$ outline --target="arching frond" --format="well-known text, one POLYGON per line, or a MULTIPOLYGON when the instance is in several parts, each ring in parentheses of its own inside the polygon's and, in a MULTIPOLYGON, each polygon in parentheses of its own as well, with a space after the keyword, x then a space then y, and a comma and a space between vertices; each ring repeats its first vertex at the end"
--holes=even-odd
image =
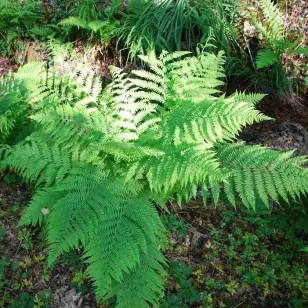
POLYGON ((189 101, 184 101, 175 107, 163 117, 162 122, 163 131, 168 132, 169 136, 175 140, 175 143, 200 143, 205 142, 208 144, 220 143, 226 141, 234 140, 240 131, 242 127, 257 122, 270 119, 269 117, 263 115, 252 106, 244 101, 220 98, 215 100, 201 102, 193 104, 189 101))
POLYGON ((227 196, 230 202, 235 206, 235 201, 234 192, 238 193, 243 203, 249 208, 256 208, 257 201, 269 206, 269 199, 273 200, 279 203, 281 199, 287 202, 290 197, 294 199, 308 193, 308 170, 304 166, 306 162, 306 158, 302 157, 296 158, 292 158, 293 151, 283 153, 258 146, 245 146, 235 144, 231 145, 219 147, 218 158, 223 164, 226 169, 227 175, 226 181, 224 185, 227 196))

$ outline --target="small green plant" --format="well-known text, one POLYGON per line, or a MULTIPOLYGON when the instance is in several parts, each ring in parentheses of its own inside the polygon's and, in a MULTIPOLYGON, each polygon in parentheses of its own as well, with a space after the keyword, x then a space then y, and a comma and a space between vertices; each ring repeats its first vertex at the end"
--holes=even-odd
POLYGON ((86 272, 82 270, 74 272, 72 279, 70 283, 70 287, 73 288, 74 288, 79 292, 83 294, 89 292, 89 285, 88 280, 89 278, 86 272))
POLYGON ((79 287, 86 283, 85 282, 87 278, 87 276, 85 272, 81 271, 78 271, 74 273, 74 278, 73 276, 72 282, 78 286, 79 287))
POLYGON ((79 271, 83 268, 83 264, 81 259, 81 255, 77 253, 74 251, 69 251, 61 256, 61 261, 63 264, 67 264, 71 266, 75 271, 79 271))
POLYGON ((33 307, 34 304, 33 297, 30 293, 26 292, 21 292, 19 295, 18 299, 12 303, 11 307, 14 308, 23 307, 21 308, 33 307))
MULTIPOLYGON (((172 260, 170 261, 169 272, 172 280, 175 285, 169 287, 170 293, 166 294, 166 298, 162 302, 160 307, 174 307, 172 308, 181 307, 190 307, 190 305, 200 303, 200 297, 197 289, 193 283, 192 278, 192 270, 191 268, 180 263, 172 260), (174 293, 171 293, 173 289, 174 293)), ((168 283, 171 284, 171 282, 168 283)))
POLYGON ((162 217, 162 221, 170 233, 175 233, 177 238, 181 239, 185 239, 185 238, 190 227, 190 225, 185 223, 185 221, 181 219, 178 219, 176 215, 174 214, 170 214, 172 215, 166 215, 162 217))
POLYGON ((6 277, 5 274, 5 269, 9 264, 10 263, 8 258, 2 258, 4 259, 0 259, 0 283, 2 284, 6 277))
POLYGON ((12 216, 16 216, 20 213, 21 209, 21 204, 19 202, 15 202, 10 206, 9 213, 12 216))
POLYGON ((4 238, 6 234, 6 230, 4 229, 0 229, 0 241, 4 238))
POLYGON ((6 184, 11 185, 9 184, 13 184, 19 181, 20 181, 20 179, 16 174, 12 173, 8 173, 3 176, 3 180, 6 184))
MULTIPOLYGON (((235 294, 239 288, 246 288, 250 286, 257 287, 263 295, 265 304, 275 290, 287 290, 288 298, 295 301, 302 297, 303 303, 308 301, 308 295, 305 289, 307 285, 305 278, 307 275, 307 269, 303 260, 304 255, 299 252, 301 247, 305 244, 305 235, 308 231, 305 222, 307 218, 307 214, 301 214, 295 209, 287 209, 280 214, 265 212, 262 214, 244 210, 242 214, 235 213, 229 222, 235 225, 225 234, 226 230, 213 228, 211 235, 213 243, 208 252, 206 252, 206 258, 214 268, 218 268, 223 265, 223 271, 226 275, 230 274, 234 279, 224 285, 230 294, 235 294), (219 256, 220 260, 219 264, 212 263, 219 256), (238 275, 241 280, 236 280, 238 275)), ((227 209, 221 211, 222 219, 229 210, 227 209)), ((213 282, 214 288, 218 287, 213 282)), ((209 287, 207 280, 206 284, 209 287)))
POLYGON ((18 233, 18 238, 20 242, 21 240, 21 244, 23 248, 28 249, 32 248, 33 246, 32 236, 30 230, 29 230, 26 228, 22 228, 18 233))

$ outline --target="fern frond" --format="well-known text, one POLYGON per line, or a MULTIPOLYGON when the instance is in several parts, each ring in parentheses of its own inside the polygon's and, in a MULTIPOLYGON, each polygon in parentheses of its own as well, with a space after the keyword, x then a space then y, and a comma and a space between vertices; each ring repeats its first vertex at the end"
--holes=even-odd
POLYGON ((53 33, 53 29, 47 26, 41 27, 37 26, 32 28, 29 30, 30 35, 35 38, 45 39, 50 35, 53 33))
POLYGON ((242 127, 257 122, 270 119, 269 117, 263 115, 252 106, 242 101, 239 102, 231 99, 221 99, 223 98, 212 101, 201 101, 203 102, 193 104, 189 101, 185 101, 174 108, 163 118, 162 123, 164 130, 170 134, 177 143, 184 143, 188 144, 193 143, 200 143, 205 142, 210 145, 228 140, 233 140, 238 134, 242 127))
POLYGON ((86 167, 79 170, 77 174, 72 174, 65 179, 58 187, 54 187, 54 191, 58 191, 64 196, 51 206, 51 214, 48 218, 49 232, 48 231, 49 255, 48 263, 51 264, 64 252, 74 248, 78 248, 81 243, 84 246, 89 243, 91 237, 95 234, 98 227, 101 222, 101 218, 107 207, 115 206, 118 202, 113 194, 114 190, 114 184, 104 180, 106 173, 93 168, 86 167), (63 190, 66 194, 62 194, 63 190))
POLYGON ((0 133, 1 135, 0 140, 6 138, 11 134, 22 114, 24 114, 26 110, 25 106, 22 103, 21 97, 19 93, 13 92, 5 94, 1 97, 0 102, 0 133))
POLYGON ((271 66, 277 63, 280 63, 280 58, 278 54, 270 50, 264 50, 260 52, 259 52, 257 56, 256 63, 257 69, 259 69, 271 66))
MULTIPOLYGON (((155 192, 162 193, 166 195, 178 188, 185 188, 189 187, 193 184, 207 183, 211 177, 217 180, 222 180, 222 175, 219 169, 219 164, 215 157, 215 153, 208 145, 200 144, 193 146, 181 146, 169 147, 165 154, 157 157, 146 157, 141 159, 130 167, 126 179, 128 180, 133 177, 139 178, 140 176, 144 175, 149 183, 150 188, 155 192), (194 163, 198 160, 198 164, 194 163)), ((165 146, 160 144, 160 149, 163 150, 165 146)), ((162 143, 162 140, 161 140, 157 143, 162 143)))
POLYGON ((245 102, 251 105, 257 105, 266 95, 267 94, 257 93, 250 93, 240 92, 236 91, 231 97, 235 99, 235 101, 240 102, 245 102))
POLYGON ((106 20, 107 21, 94 20, 88 23, 88 25, 89 29, 95 32, 100 31, 98 30, 102 30, 102 29, 107 27, 110 26, 110 21, 106 20))
POLYGON ((60 148, 56 145, 51 146, 47 143, 43 143, 42 139, 48 138, 45 134, 44 138, 33 141, 20 143, 13 148, 6 152, 5 163, 10 166, 23 176, 27 181, 36 183, 37 186, 43 183, 48 186, 63 179, 71 168, 71 158, 68 153, 60 148))
POLYGON ((57 203, 59 199, 65 195, 65 193, 60 193, 55 191, 51 188, 46 188, 36 192, 33 197, 31 201, 22 216, 17 226, 32 225, 34 226, 38 224, 41 225, 44 218, 43 209, 47 210, 49 215, 51 206, 56 203, 57 203))
POLYGON ((223 52, 220 52, 217 57, 213 55, 205 53, 201 53, 196 57, 189 57, 185 58, 190 52, 177 52, 173 53, 163 52, 158 59, 153 51, 149 56, 139 56, 144 62, 149 64, 150 72, 142 71, 132 71, 138 77, 131 80, 139 89, 136 93, 137 97, 144 98, 154 102, 168 107, 177 101, 188 99, 194 102, 199 102, 208 98, 212 98, 214 94, 220 93, 216 88, 224 83, 219 79, 224 77, 222 66, 224 62, 223 52))
POLYGON ((71 16, 69 17, 64 19, 59 22, 58 25, 63 26, 70 26, 79 28, 87 30, 90 29, 86 21, 78 17, 71 16))
POLYGON ((0 78, 0 134, 1 132, 0 140, 1 142, 8 141, 8 139, 21 122, 23 122, 26 115, 27 108, 23 101, 24 97, 23 98, 24 93, 19 79, 14 76, 10 73, 6 76, 0 78))
POLYGON ((152 91, 147 94, 136 89, 137 83, 126 77, 126 74, 120 69, 114 67, 110 67, 113 77, 113 81, 110 87, 113 94, 112 102, 113 104, 112 108, 115 110, 115 122, 122 132, 122 136, 124 140, 136 140, 141 133, 145 130, 159 121, 159 118, 155 116, 155 104, 151 102, 159 95, 149 86, 152 91))
POLYGON ((6 33, 6 37, 7 43, 9 43, 19 38, 19 34, 18 31, 12 28, 10 29, 8 29, 6 33))
MULTIPOLYGON (((132 271, 132 276, 134 271, 142 263, 142 255, 147 255, 149 259, 152 245, 157 246, 162 235, 163 227, 159 218, 153 207, 149 202, 145 193, 145 196, 131 199, 124 198, 120 204, 114 203, 110 206, 104 208, 104 215, 102 215, 95 238, 86 247, 86 251, 85 256, 89 264, 88 268, 88 272, 94 279, 96 288, 99 295, 105 290, 107 291, 115 282, 120 283, 124 281, 125 273, 132 271)), ((139 281, 141 286, 144 281, 139 281)), ((153 272, 153 279, 156 275, 153 272)), ((159 284, 162 286, 162 280, 159 284)))
POLYGON ((285 27, 283 21, 283 16, 278 7, 276 3, 275 5, 272 0, 259 0, 260 5, 262 10, 262 12, 266 19, 266 22, 269 24, 271 37, 275 39, 279 39, 283 38, 284 34, 285 27))
MULTIPOLYGON (((196 57, 190 57, 186 58, 182 61, 171 64, 171 72, 170 74, 173 81, 177 86, 174 90, 176 91, 176 96, 182 99, 188 99, 194 102, 199 102, 203 100, 211 98, 218 93, 217 87, 222 85, 224 83, 220 80, 225 77, 224 73, 222 69, 225 61, 224 59, 223 52, 219 52, 217 56, 206 53, 201 53, 196 57)), ((172 92, 171 95, 175 95, 172 92)))
POLYGON ((259 146, 245 146, 234 144, 233 145, 223 146, 218 148, 218 160, 223 163, 228 173, 225 186, 230 202, 234 203, 234 199, 230 190, 234 190, 239 194, 244 205, 250 208, 256 209, 257 200, 259 200, 268 207, 270 198, 279 203, 281 198, 288 203, 289 197, 296 198, 308 192, 308 170, 304 166, 306 159, 302 157, 298 158, 292 158, 293 151, 282 153, 259 146))
POLYGON ((73 107, 68 104, 64 104, 53 108, 52 107, 37 113, 30 118, 39 124, 46 135, 52 140, 57 140, 57 144, 60 145, 65 144, 66 149, 74 146, 78 141, 79 147, 87 146, 89 142, 88 138, 91 138, 91 141, 98 140, 103 136, 108 135, 112 130, 107 129, 108 124, 103 114, 96 108, 90 109, 83 107, 73 107))
POLYGON ((149 304, 155 306, 159 305, 159 300, 163 292, 164 279, 166 275, 165 268, 161 265, 165 263, 163 255, 154 247, 148 246, 148 254, 142 254, 140 258, 140 264, 134 270, 129 273, 124 275, 123 283, 117 284, 115 288, 114 287, 111 293, 109 290, 109 296, 117 294, 118 298, 118 308, 134 307, 139 308, 148 308, 149 304))
POLYGON ((1 76, 0 79, 0 95, 5 95, 9 92, 13 92, 18 86, 16 83, 16 79, 15 75, 12 74, 12 72, 7 72, 9 73, 5 76, 1 76))
POLYGON ((105 153, 112 155, 116 159, 120 161, 133 162, 144 157, 156 157, 164 155, 164 151, 154 149, 151 147, 142 146, 121 141, 120 142, 110 141, 102 142, 97 146, 105 153))

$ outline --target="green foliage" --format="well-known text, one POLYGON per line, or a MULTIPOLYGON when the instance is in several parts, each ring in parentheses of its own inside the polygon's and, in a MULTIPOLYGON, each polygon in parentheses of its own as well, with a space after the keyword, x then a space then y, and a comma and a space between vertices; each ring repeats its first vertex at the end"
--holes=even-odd
POLYGON ((166 294, 166 299, 163 300, 160 306, 162 308, 169 307, 167 308, 186 307, 191 307, 190 305, 199 303, 201 299, 197 289, 193 283, 192 278, 192 270, 189 266, 185 266, 179 262, 171 260, 170 262, 169 271, 171 278, 174 282, 178 284, 179 289, 177 294, 171 294, 173 293, 166 294))
POLYGON ((105 21, 98 20, 94 20, 86 21, 88 20, 83 20, 77 17, 72 16, 62 20, 59 24, 61 26, 68 27, 66 26, 73 27, 77 27, 78 29, 82 29, 87 31, 90 32, 91 36, 90 37, 91 39, 95 37, 97 34, 100 40, 103 44, 107 43, 115 36, 118 25, 119 25, 117 21, 113 20, 103 20, 105 21))
POLYGON ((4 238, 6 234, 6 230, 4 229, 0 229, 0 241, 4 238))
POLYGON ((256 23, 258 28, 266 38, 268 41, 273 40, 278 40, 283 39, 285 30, 285 28, 282 20, 283 16, 278 7, 273 1, 269 0, 259 0, 260 6, 262 10, 262 12, 265 18, 266 25, 264 27, 260 21, 256 23))
POLYGON ((162 1, 157 0, 153 1, 134 1, 128 5, 129 12, 123 16, 124 21, 119 31, 119 36, 124 42, 125 47, 129 47, 129 54, 132 58, 139 54, 145 54, 152 50, 160 51, 165 50, 173 51, 183 49, 183 40, 185 40, 186 48, 191 51, 199 41, 201 35, 200 30, 202 23, 202 19, 199 14, 197 5, 193 5, 193 1, 189 0, 178 0, 180 1, 164 0, 162 1))
POLYGON ((19 95, 18 91, 14 91, 15 84, 12 75, 8 75, 7 77, 1 78, 0 83, 0 92, 1 96, 0 111, 1 116, 0 121, 0 125, 1 141, 3 142, 12 132, 14 128, 18 122, 18 120, 24 116, 26 109, 19 95))
MULTIPOLYGON (((1 205, 1 210, 5 209, 1 214, 7 233, 4 229, 0 229, 0 247, 1 251, 0 266, 0 306, 5 307, 46 308, 50 307, 52 296, 51 290, 44 287, 44 292, 37 289, 36 279, 40 280, 40 271, 43 269, 45 256, 44 253, 37 253, 34 248, 39 242, 37 237, 32 235, 36 233, 34 229, 24 227, 18 231, 12 223, 16 218, 10 216, 20 216, 23 209, 20 204, 16 204, 10 205, 11 201, 8 196, 8 204, 1 205), (18 248, 18 258, 11 252, 18 248), (35 293, 33 291, 35 287, 35 293)), ((45 274, 45 279, 49 276, 45 274)))
POLYGON ((74 3, 74 7, 71 9, 70 13, 75 16, 81 19, 86 20, 99 19, 102 15, 99 5, 99 1, 97 0, 84 0, 86 1, 79 0, 74 3))
POLYGON ((31 249, 33 246, 31 235, 31 232, 25 228, 22 228, 18 233, 18 238, 21 243, 22 247, 25 249, 31 249))
POLYGON ((283 305, 288 303, 295 307, 303 307, 308 304, 307 283, 307 256, 301 250, 307 243, 307 207, 296 208, 296 204, 291 207, 282 209, 274 208, 255 211, 243 209, 237 211, 222 204, 215 208, 202 208, 201 202, 195 201, 186 208, 170 207, 171 211, 176 213, 171 216, 173 224, 167 229, 171 233, 168 237, 171 245, 167 250, 168 257, 170 261, 168 270, 169 276, 167 283, 168 288, 161 303, 161 307, 189 307, 193 306, 220 307, 229 307, 239 301, 248 306, 254 300, 258 306, 266 306, 278 301, 283 305), (189 228, 188 235, 184 238, 178 238, 174 242, 174 230, 173 225, 182 225, 184 219, 195 226, 189 228), (173 217, 178 216, 178 221, 173 217))
POLYGON ((124 0, 110 0, 109 3, 110 1, 109 5, 109 9, 108 7, 106 11, 107 12, 107 16, 110 17, 114 15, 119 8, 123 1, 124 0))
POLYGON ((212 248, 212 255, 208 255, 209 260, 215 259, 217 255, 226 257, 226 265, 225 272, 234 273, 234 264, 238 264, 235 269, 242 281, 240 283, 242 289, 245 285, 256 286, 263 293, 264 303, 269 302, 272 294, 276 289, 285 290, 290 300, 295 300, 300 299, 303 306, 308 301, 307 284, 306 280, 307 274, 307 268, 305 268, 304 253, 299 251, 305 244, 305 238, 304 234, 307 234, 307 227, 305 222, 307 218, 307 212, 303 209, 292 209, 288 208, 280 213, 264 211, 259 214, 249 211, 239 214, 234 214, 227 224, 219 229, 213 228, 212 233, 214 240, 212 248), (224 228, 231 225, 234 230, 228 231, 224 228), (276 242, 275 247, 271 244, 276 242), (228 232, 227 236, 223 233, 228 232))
POLYGON ((283 15, 276 4, 270 0, 260 0, 255 3, 256 9, 249 9, 243 12, 241 7, 250 6, 245 1, 233 0, 198 1, 194 0, 157 0, 153 1, 139 0, 132 0, 125 2, 117 0, 107 1, 90 0, 62 1, 57 0, 42 4, 40 0, 11 1, 7 0, 0 0, 0 54, 12 55, 14 51, 24 47, 25 39, 44 41, 56 37, 62 41, 79 42, 102 45, 110 51, 114 50, 114 43, 122 56, 136 59, 138 54, 146 54, 154 49, 156 52, 182 50, 188 50, 194 52, 199 43, 210 42, 207 46, 207 51, 216 52, 223 50, 226 55, 226 72, 228 77, 242 78, 252 82, 257 90, 268 91, 274 88, 284 92, 305 87, 305 60, 300 60, 300 72, 292 60, 297 55, 307 54, 307 49, 298 34, 295 40, 289 36, 282 19, 283 15), (253 37, 246 34, 242 24, 248 20, 257 29, 253 37), (289 59, 290 54, 294 57, 289 59))
POLYGON ((163 50, 173 51, 178 50, 184 50, 195 51, 196 46, 201 42, 212 40, 212 45, 207 48, 212 51, 216 48, 226 51, 228 64, 232 57, 231 54, 244 53, 236 39, 236 34, 231 23, 237 19, 238 11, 238 0, 233 0, 223 1, 219 0, 213 1, 200 1, 190 0, 172 1, 173 0, 154 1, 130 0, 128 4, 127 12, 121 14, 121 25, 119 29, 119 46, 123 42, 125 47, 129 48, 129 58, 134 58, 139 54, 145 54, 153 50, 160 52, 163 50))
POLYGON ((175 235, 177 239, 185 239, 186 236, 190 226, 183 221, 185 220, 177 219, 177 216, 173 214, 169 215, 166 215, 161 217, 164 224, 169 232, 175 235))
POLYGON ((269 207, 270 202, 299 198, 307 192, 308 173, 305 167, 306 157, 292 158, 292 153, 281 153, 257 146, 245 146, 234 142, 242 127, 268 118, 255 109, 255 105, 263 96, 259 94, 249 95, 239 93, 227 98, 216 88, 222 84, 224 59, 222 53, 215 55, 199 51, 195 57, 189 56, 187 52, 163 53, 157 58, 154 53, 140 57, 148 65, 149 70, 134 71, 132 76, 127 76, 121 69, 111 68, 113 82, 102 91, 99 80, 93 75, 72 70, 70 74, 60 74, 55 71, 44 71, 33 78, 30 87, 28 77, 25 73, 32 66, 23 68, 15 76, 11 92, 21 93, 20 101, 28 112, 23 115, 32 125, 32 129, 23 140, 15 144, 3 145, 3 168, 7 166, 15 170, 36 187, 31 201, 20 221, 20 225, 46 223, 49 249, 49 265, 53 264, 59 256, 73 249, 82 248, 84 261, 88 264, 87 273, 93 281, 98 299, 105 300, 117 294, 118 307, 145 307, 158 304, 163 290, 166 262, 161 251, 165 242, 165 230, 154 204, 163 207, 168 199, 175 196, 180 200, 188 200, 196 195, 201 186, 205 192, 210 190, 216 204, 220 200, 222 187, 233 206, 239 198, 247 208, 256 208, 260 201, 269 207))
POLYGON ((160 307, 189 307, 193 306, 220 307, 229 307, 239 300, 247 306, 252 300, 256 300, 257 305, 264 306, 268 305, 279 300, 282 305, 289 303, 296 307, 303 307, 308 303, 307 284, 307 256, 302 248, 307 242, 307 207, 296 208, 296 204, 283 209, 273 208, 269 210, 265 208, 255 211, 245 209, 235 210, 222 204, 215 208, 202 208, 201 202, 196 201, 189 204, 187 208, 170 207, 172 213, 166 224, 170 233, 168 237, 170 245, 166 250, 170 261, 168 271, 167 289, 160 307), (175 226, 181 229, 185 226, 184 219, 195 226, 185 225, 189 232, 184 238, 174 237, 176 233, 175 226))
POLYGON ((243 147, 235 144, 224 147, 221 152, 218 147, 218 153, 219 160, 227 166, 228 178, 228 182, 224 184, 224 189, 229 200, 235 207, 234 187, 241 197, 244 204, 248 207, 256 208, 256 204, 263 204, 268 206, 269 202, 268 197, 277 202, 282 198, 285 202, 289 202, 289 196, 293 199, 300 196, 301 192, 305 194, 307 187, 307 169, 304 168, 306 161, 305 157, 292 158, 292 165, 288 164, 294 151, 281 153, 258 146, 243 147))
POLYGON ((59 23, 65 30, 68 34, 72 28, 80 29, 90 34, 90 39, 98 39, 104 44, 108 43, 116 34, 119 22, 113 18, 113 14, 117 8, 120 3, 117 4, 116 1, 112 1, 110 10, 104 14, 102 8, 98 5, 100 5, 99 1, 95 0, 89 0, 85 1, 78 1, 75 6, 70 12, 70 17, 63 19, 59 23))
POLYGON ((270 66, 274 65, 280 61, 279 56, 274 52, 270 50, 262 50, 258 55, 256 61, 257 69, 259 69, 270 66))
POLYGON ((286 66, 292 66, 293 64, 283 64, 287 56, 307 53, 307 48, 300 48, 302 45, 301 41, 302 37, 300 35, 296 40, 290 41, 288 38, 288 34, 287 29, 283 21, 283 15, 276 4, 275 4, 270 0, 260 0, 259 3, 261 9, 262 15, 261 17, 252 16, 250 19, 257 31, 259 36, 259 49, 262 49, 258 53, 255 60, 257 70, 263 69, 265 73, 260 82, 256 80, 258 84, 266 83, 266 79, 273 85, 281 91, 290 91, 293 87, 298 88, 298 82, 295 77, 295 76, 286 71, 286 66))
POLYGON ((0 112, 1 116, 0 121, 0 130, 1 134, 0 138, 0 142, 10 144, 24 138, 27 133, 31 129, 29 125, 30 124, 28 116, 31 112, 30 93, 34 93, 36 86, 35 82, 39 79, 38 75, 41 71, 42 67, 41 64, 36 63, 28 67, 21 68, 14 76, 10 73, 6 76, 0 77, 0 112), (25 104, 25 100, 29 100, 29 105, 25 104))
POLYGON ((16 0, 0 0, 0 35, 6 40, 7 47, 13 47, 16 40, 21 38, 23 39, 27 38, 38 39, 45 40, 52 32, 51 28, 44 22, 42 5, 41 1, 37 0, 26 0, 22 1, 16 0))

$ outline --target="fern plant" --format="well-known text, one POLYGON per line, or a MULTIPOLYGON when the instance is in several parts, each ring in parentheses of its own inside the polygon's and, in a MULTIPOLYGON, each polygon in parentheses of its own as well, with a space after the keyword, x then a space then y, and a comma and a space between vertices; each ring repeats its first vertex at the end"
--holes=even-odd
POLYGON ((22 1, 14 0, 0 0, 0 34, 5 40, 8 47, 12 47, 17 39, 26 39, 24 38, 40 39, 42 40, 47 38, 52 32, 51 28, 44 22, 42 5, 41 1, 37 0, 26 0, 22 1))
POLYGON ((287 75, 283 62, 286 56, 304 54, 308 54, 308 48, 302 48, 301 37, 291 41, 288 39, 288 35, 286 27, 283 21, 283 15, 279 9, 277 4, 270 0, 259 0, 260 10, 261 8, 263 22, 255 17, 251 18, 252 23, 256 28, 261 38, 260 44, 262 48, 256 58, 256 67, 258 70, 263 69, 267 70, 270 76, 272 75, 272 79, 276 80, 276 87, 281 89, 282 91, 291 90, 293 86, 297 86, 296 81, 292 75, 287 75))
MULTIPOLYGON (((74 85, 74 79, 43 71, 32 83, 37 88, 35 93, 25 93, 18 101, 33 112, 23 114, 34 127, 26 138, 14 144, 2 144, 1 151, 3 158, 0 166, 13 168, 35 187, 35 193, 19 224, 46 224, 49 247, 49 264, 53 264, 61 254, 72 249, 83 248, 88 274, 92 278, 98 300, 104 300, 117 294, 117 307, 148 307, 158 305, 164 289, 165 268, 167 264, 163 254, 165 231, 156 207, 164 208, 168 198, 177 198, 179 202, 195 197, 201 189, 204 196, 210 194, 216 204, 224 195, 231 204, 243 203, 246 207, 256 209, 261 205, 271 206, 272 201, 279 203, 307 194, 308 182, 307 158, 303 157, 292 158, 292 152, 282 153, 259 146, 246 146, 235 141, 243 126, 269 118, 255 109, 255 105, 264 95, 239 93, 227 97, 216 88, 222 84, 224 57, 222 53, 216 55, 200 52, 194 57, 185 52, 168 53, 164 52, 158 57, 154 53, 140 57, 148 66, 148 70, 133 71, 134 76, 128 76, 120 69, 112 67, 113 82, 104 89, 98 89, 99 85, 94 75, 74 85), (86 100, 94 88, 96 84, 95 99, 86 100)), ((16 73, 12 94, 26 79, 25 74, 16 73)))
POLYGON ((113 14, 119 5, 116 1, 112 1, 110 11, 105 13, 103 9, 100 5, 99 1, 95 0, 89 0, 85 1, 78 1, 75 6, 70 12, 70 16, 60 21, 59 25, 66 28, 66 32, 70 32, 74 28, 76 28, 90 34, 90 39, 98 39, 104 44, 108 43, 116 34, 119 22, 113 18, 113 14))
POLYGON ((90 39, 95 39, 95 36, 98 36, 101 42, 101 43, 105 44, 109 42, 115 35, 116 34, 117 26, 120 24, 115 20, 89 20, 89 21, 81 19, 77 17, 72 16, 62 20, 59 24, 60 26, 71 27, 76 27, 77 29, 81 29, 85 31, 90 33, 90 39))

